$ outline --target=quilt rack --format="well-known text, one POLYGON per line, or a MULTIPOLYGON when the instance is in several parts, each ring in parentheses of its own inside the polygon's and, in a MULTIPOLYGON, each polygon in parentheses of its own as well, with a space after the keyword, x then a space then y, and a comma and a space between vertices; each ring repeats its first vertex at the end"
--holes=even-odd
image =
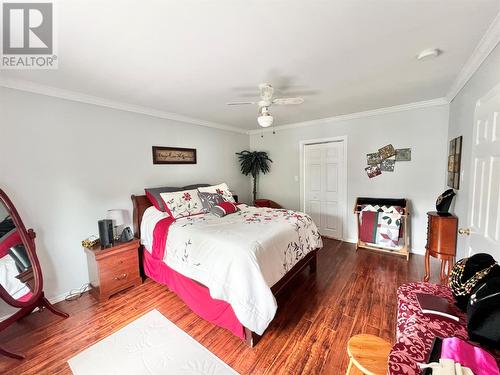
POLYGON ((356 247, 356 251, 359 247, 363 248, 403 256, 409 261, 410 247, 409 224, 409 216, 408 203, 406 199, 382 198, 378 198, 358 197, 355 202, 354 211, 357 221, 358 235, 356 247), (401 225, 399 237, 399 246, 396 248, 392 248, 362 241, 360 238, 361 222, 361 216, 362 209, 365 205, 380 206, 397 206, 402 208, 401 219, 401 225))

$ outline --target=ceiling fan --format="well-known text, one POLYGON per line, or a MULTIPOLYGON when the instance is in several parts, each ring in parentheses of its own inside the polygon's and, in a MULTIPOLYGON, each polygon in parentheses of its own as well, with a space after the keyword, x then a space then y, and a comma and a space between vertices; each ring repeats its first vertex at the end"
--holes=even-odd
POLYGON ((302 104, 304 101, 304 99, 300 97, 284 98, 273 98, 274 90, 271 84, 267 83, 262 83, 258 85, 260 92, 260 101, 236 102, 231 102, 226 105, 240 105, 255 104, 259 106, 259 115, 257 119, 258 123, 261 127, 270 127, 273 123, 274 119, 269 110, 272 105, 291 105, 302 104))

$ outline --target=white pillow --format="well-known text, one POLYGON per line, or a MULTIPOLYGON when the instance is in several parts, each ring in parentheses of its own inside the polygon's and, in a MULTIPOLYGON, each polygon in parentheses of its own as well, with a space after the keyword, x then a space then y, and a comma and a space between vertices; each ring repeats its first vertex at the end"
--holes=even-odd
POLYGON ((160 195, 164 202, 168 213, 175 219, 203 213, 203 206, 196 189, 191 190, 187 190, 175 192, 161 193, 160 195))
POLYGON ((215 193, 221 194, 226 200, 230 202, 235 203, 235 201, 226 183, 221 183, 221 184, 198 188, 198 191, 202 192, 215 193))

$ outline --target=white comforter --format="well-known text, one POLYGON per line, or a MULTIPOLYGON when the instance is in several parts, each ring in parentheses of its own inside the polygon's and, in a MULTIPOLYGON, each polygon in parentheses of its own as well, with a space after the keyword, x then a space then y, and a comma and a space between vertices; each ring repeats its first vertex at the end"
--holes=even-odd
POLYGON ((322 247, 322 241, 316 226, 308 215, 295 211, 253 207, 239 204, 240 211, 222 218, 207 214, 178 219, 169 227, 164 260, 168 266, 180 273, 199 282, 208 287, 212 298, 224 300, 230 303, 239 321, 246 327, 261 335, 274 317, 277 307, 276 301, 270 289, 280 279, 301 259, 312 250, 322 247))

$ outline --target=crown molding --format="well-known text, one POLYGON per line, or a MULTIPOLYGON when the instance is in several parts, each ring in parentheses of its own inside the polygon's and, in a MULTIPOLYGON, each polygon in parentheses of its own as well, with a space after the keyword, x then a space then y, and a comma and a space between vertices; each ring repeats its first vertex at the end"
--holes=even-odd
POLYGON ((173 113, 136 105, 110 100, 96 96, 88 95, 74 91, 66 90, 50 86, 39 84, 29 81, 0 77, 0 87, 4 87, 57 98, 119 110, 141 114, 158 118, 165 119, 195 125, 207 127, 244 134, 247 134, 247 130, 234 127, 229 125, 221 124, 193 118, 173 113))
POLYGON ((425 101, 416 102, 400 105, 359 112, 314 120, 287 124, 268 128, 251 130, 247 132, 249 135, 260 134, 263 132, 271 132, 274 130, 282 130, 298 128, 325 124, 335 122, 344 121, 380 115, 387 114, 416 109, 449 104, 448 100, 444 97, 425 101))
POLYGON ((467 83, 476 71, 477 71, 484 61, 492 51, 500 42, 500 14, 499 12, 483 36, 456 78, 446 96, 447 100, 451 102, 467 83))
MULTIPOLYGON (((273 128, 246 130, 228 125, 215 123, 155 109, 121 102, 114 101, 99 97, 39 84, 29 81, 0 77, 0 87, 8 88, 52 97, 119 110, 141 114, 158 118, 165 119, 195 125, 208 127, 237 133, 250 135, 273 131, 273 128)), ((449 101, 445 98, 439 98, 431 100, 411 103, 402 105, 387 107, 366 111, 296 123, 287 124, 274 127, 274 130, 281 130, 290 129, 361 118, 433 106, 449 104, 449 101)))

